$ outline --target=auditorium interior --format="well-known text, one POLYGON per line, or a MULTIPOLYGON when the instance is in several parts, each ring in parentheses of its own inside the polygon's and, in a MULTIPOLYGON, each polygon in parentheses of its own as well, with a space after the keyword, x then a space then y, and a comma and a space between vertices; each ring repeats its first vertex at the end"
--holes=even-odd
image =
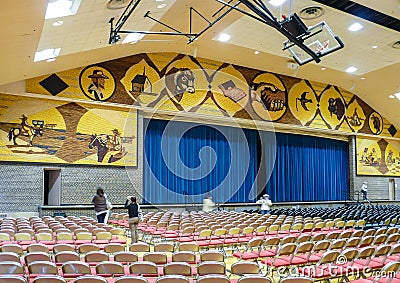
POLYGON ((400 72, 400 1, 345 0, 17 0, 0 2, 2 30, 0 87, 0 283, 223 283, 400 282, 400 72))

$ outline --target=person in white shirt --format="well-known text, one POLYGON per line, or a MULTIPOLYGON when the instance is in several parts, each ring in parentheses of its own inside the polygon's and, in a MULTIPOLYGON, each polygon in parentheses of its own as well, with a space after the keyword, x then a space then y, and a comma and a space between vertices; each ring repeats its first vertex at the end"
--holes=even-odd
POLYGON ((204 212, 208 212, 212 211, 215 207, 215 204, 212 199, 211 195, 208 195, 203 201, 203 210, 204 212))
POLYGON ((261 214, 265 215, 270 213, 270 207, 272 206, 272 202, 269 198, 269 196, 268 194, 264 194, 257 202, 257 204, 261 204, 261 206, 260 211, 261 209, 261 214))
POLYGON ((369 202, 370 202, 370 200, 367 195, 368 191, 367 184, 368 184, 367 182, 363 182, 362 186, 361 187, 361 192, 363 196, 363 200, 365 200, 369 202))

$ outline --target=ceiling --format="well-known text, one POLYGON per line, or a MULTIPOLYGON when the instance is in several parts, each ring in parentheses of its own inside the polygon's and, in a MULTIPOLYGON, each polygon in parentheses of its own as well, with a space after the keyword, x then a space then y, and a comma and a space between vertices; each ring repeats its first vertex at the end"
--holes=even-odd
MULTIPOLYGON (((311 20, 303 20, 308 27, 325 20, 331 28, 345 42, 345 47, 321 59, 319 64, 312 62, 292 70, 287 64, 293 61, 288 51, 282 51, 282 43, 287 39, 272 28, 236 11, 231 12, 192 43, 187 45, 187 38, 182 36, 148 35, 135 44, 122 44, 121 41, 114 45, 108 44, 110 18, 120 16, 124 9, 107 9, 108 0, 82 0, 77 15, 49 20, 44 20, 48 0, 14 0, 0 2, 0 22, 3 27, 1 33, 0 57, 2 66, 0 73, 0 86, 37 76, 145 52, 176 52, 221 61, 300 78, 337 85, 359 96, 400 129, 400 100, 390 99, 389 95, 400 92, 400 49, 391 48, 392 43, 400 40, 400 32, 369 21, 320 3, 325 1, 298 0, 286 2, 281 8, 268 7, 275 17, 280 18, 282 14, 297 13, 307 6, 321 6, 324 12, 319 18, 311 20), (62 48, 56 61, 50 62, 43 61, 33 62, 35 52, 49 48, 62 48), (365 27, 359 32, 351 32, 347 29, 355 20, 365 27), (227 42, 223 43, 215 40, 221 32, 227 32, 233 37, 227 42), (354 74, 345 73, 345 69, 350 66, 359 68, 354 74), (62 26, 52 26, 57 19, 64 21, 62 26)), ((134 30, 171 31, 143 15, 150 10, 151 16, 183 32, 189 32, 189 8, 193 7, 212 22, 217 16, 212 16, 222 5, 215 0, 142 0, 124 26, 124 30, 134 30), (156 8, 161 4, 166 4, 164 8, 156 8)), ((400 19, 400 0, 354 0, 356 4, 370 8, 398 20, 400 19)), ((199 16, 194 16, 192 30, 196 33, 205 28, 206 22, 199 16)), ((120 3, 125 0, 112 0, 120 3)))

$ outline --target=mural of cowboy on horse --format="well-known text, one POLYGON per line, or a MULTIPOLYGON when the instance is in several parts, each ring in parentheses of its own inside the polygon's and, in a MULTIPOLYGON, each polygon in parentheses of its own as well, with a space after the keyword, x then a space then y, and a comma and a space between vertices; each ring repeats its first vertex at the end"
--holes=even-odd
POLYGON ((24 136, 29 138, 29 146, 33 146, 33 139, 37 136, 42 136, 43 134, 43 121, 35 121, 34 125, 29 125, 28 121, 28 117, 23 114, 21 118, 21 122, 18 126, 11 128, 8 134, 8 137, 9 141, 13 141, 14 145, 18 145, 16 141, 16 139, 20 136, 24 136))

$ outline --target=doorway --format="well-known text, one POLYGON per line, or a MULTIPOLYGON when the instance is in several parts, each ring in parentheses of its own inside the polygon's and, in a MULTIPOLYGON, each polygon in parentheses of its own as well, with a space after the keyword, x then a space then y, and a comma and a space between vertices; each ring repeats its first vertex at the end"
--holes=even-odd
POLYGON ((46 205, 59 206, 61 201, 61 169, 57 168, 44 168, 44 186, 43 205, 46 205))
POLYGON ((389 200, 395 200, 395 189, 396 185, 395 183, 395 179, 391 179, 393 178, 389 179, 389 200))

